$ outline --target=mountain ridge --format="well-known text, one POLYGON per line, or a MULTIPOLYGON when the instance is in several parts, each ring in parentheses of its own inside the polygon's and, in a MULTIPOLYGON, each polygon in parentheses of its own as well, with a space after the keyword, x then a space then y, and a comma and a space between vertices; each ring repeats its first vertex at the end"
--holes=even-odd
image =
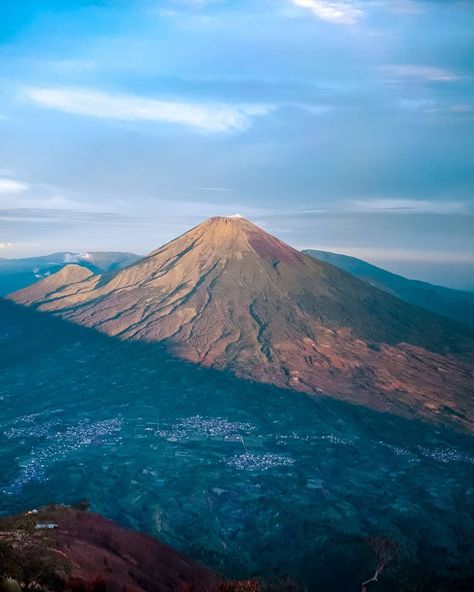
POLYGON ((57 272, 66 265, 73 263, 80 265, 95 273, 105 273, 119 269, 137 261, 140 257, 132 253, 113 251, 87 251, 82 253, 66 251, 67 252, 58 252, 40 256, 23 258, 0 258, 0 296, 4 296, 9 293, 29 286, 48 276, 57 272))
POLYGON ((474 293, 450 288, 412 279, 396 274, 357 258, 346 255, 312 249, 305 249, 302 253, 335 266, 409 303, 414 304, 438 314, 467 325, 474 326, 474 293))

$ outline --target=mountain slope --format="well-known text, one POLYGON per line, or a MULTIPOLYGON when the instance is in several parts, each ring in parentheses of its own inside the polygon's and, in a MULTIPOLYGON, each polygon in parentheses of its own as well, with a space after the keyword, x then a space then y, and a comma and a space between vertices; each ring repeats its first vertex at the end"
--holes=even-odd
POLYGON ((61 252, 43 256, 13 259, 0 258, 0 296, 4 296, 10 292, 21 289, 55 273, 68 264, 75 263, 87 268, 96 273, 103 273, 120 269, 138 260, 139 256, 131 253, 123 252, 90 252, 82 253, 61 252))
POLYGON ((429 283, 410 279, 390 272, 359 259, 344 255, 318 250, 304 250, 303 253, 319 260, 335 266, 409 303, 423 307, 435 313, 469 325, 474 326, 474 293, 467 292, 434 285, 429 283))
POLYGON ((212 218, 116 274, 94 275, 51 291, 44 281, 10 296, 15 302, 58 314, 67 319, 123 339, 165 342, 171 351, 182 358, 209 366, 228 369, 240 376, 312 393, 321 392, 356 403, 407 416, 417 415, 437 420, 449 419, 465 429, 472 429, 472 370, 473 332, 404 302, 334 267, 300 253, 244 219, 234 218, 212 218))

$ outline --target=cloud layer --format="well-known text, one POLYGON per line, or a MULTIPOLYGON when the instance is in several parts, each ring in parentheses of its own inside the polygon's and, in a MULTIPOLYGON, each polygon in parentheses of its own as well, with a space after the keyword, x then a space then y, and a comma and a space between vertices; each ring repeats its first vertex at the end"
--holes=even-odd
POLYGON ((360 200, 352 202, 352 207, 357 211, 380 213, 391 213, 412 214, 423 213, 446 214, 457 214, 468 213, 468 206, 463 202, 458 201, 430 200, 396 199, 380 199, 360 200))

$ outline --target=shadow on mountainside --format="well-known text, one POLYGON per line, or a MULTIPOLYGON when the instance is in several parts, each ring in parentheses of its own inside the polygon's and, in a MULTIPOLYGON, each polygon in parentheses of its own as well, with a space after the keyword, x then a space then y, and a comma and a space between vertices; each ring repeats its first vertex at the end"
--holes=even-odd
POLYGON ((289 576, 305 583, 309 590, 355 590, 374 573, 376 558, 366 541, 377 535, 393 540, 401 552, 380 578, 380 590, 466 590, 474 557, 471 483, 474 448, 470 437, 420 421, 404 419, 324 397, 311 398, 303 394, 238 379, 228 373, 189 364, 170 356, 161 345, 122 341, 0 300, 0 357, 2 420, 0 472, 0 512, 9 514, 54 500, 70 503, 81 497, 90 498, 93 509, 125 525, 151 533, 193 558, 231 578, 289 576), (81 446, 74 447, 75 426, 110 419, 122 422, 120 436, 105 443, 89 429, 81 446), (219 439, 212 430, 220 430, 225 419, 231 427, 252 425, 238 441, 219 439), (46 465, 45 473, 33 478, 38 459, 46 465), (36 421, 43 432, 29 429, 36 421), (271 468, 257 464, 268 458, 271 468), (292 462, 277 465, 282 458, 292 462), (203 418, 214 421, 210 428, 203 418))

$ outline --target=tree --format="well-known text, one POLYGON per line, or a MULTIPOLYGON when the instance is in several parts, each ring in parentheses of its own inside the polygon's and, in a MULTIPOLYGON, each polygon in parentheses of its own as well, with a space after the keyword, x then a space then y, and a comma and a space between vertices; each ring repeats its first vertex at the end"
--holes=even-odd
POLYGON ((88 499, 84 498, 77 502, 72 505, 72 508, 76 510, 83 511, 88 511, 90 506, 90 503, 88 499))
POLYGON ((367 541, 369 546, 374 550, 377 562, 374 574, 371 578, 362 583, 361 592, 367 592, 367 587, 372 583, 377 582, 379 577, 388 564, 392 562, 396 558, 398 551, 398 546, 390 539, 382 537, 372 537, 367 541))

